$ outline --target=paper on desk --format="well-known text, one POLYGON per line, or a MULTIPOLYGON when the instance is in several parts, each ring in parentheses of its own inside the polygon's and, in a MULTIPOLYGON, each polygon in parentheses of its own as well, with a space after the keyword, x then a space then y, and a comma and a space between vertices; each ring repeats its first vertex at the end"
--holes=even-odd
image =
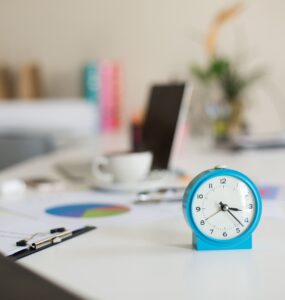
POLYGON ((153 222, 162 219, 169 218, 182 217, 182 210, 181 203, 177 203, 138 205, 133 205, 134 195, 127 195, 107 193, 91 191, 82 191, 84 192, 63 193, 44 195, 38 195, 16 200, 17 201, 4 200, 0 201, 0 206, 20 214, 25 214, 43 221, 56 222, 72 225, 94 225, 99 227, 104 226, 140 224, 143 224, 147 222, 153 222), (90 216, 79 216, 75 214, 69 214, 69 216, 60 216, 47 213, 47 210, 62 207, 76 205, 102 205, 110 206, 110 210, 115 210, 122 207, 125 209, 124 213, 105 216, 94 217, 90 216))
MULTIPOLYGON (((58 223, 59 227, 66 226, 78 226, 93 225, 98 227, 107 226, 113 226, 139 224, 143 224, 151 222, 155 222, 164 219, 183 218, 182 211, 182 207, 181 203, 172 203, 133 205, 134 195, 127 194, 107 193, 95 191, 83 191, 79 192, 35 195, 16 200, 12 200, 7 198, 0 201, 0 207, 13 211, 20 215, 27 215, 38 220, 50 223, 58 223), (108 205, 115 210, 117 206, 126 208, 124 213, 98 217, 73 215, 65 216, 54 215, 47 213, 47 209, 56 208, 62 206, 85 205, 96 204, 108 205)), ((280 210, 280 206, 285 205, 285 189, 281 185, 267 184, 260 184, 259 186, 264 202, 263 217, 270 217, 285 218, 285 208, 280 210)))
MULTIPOLYGON (((14 246, 18 240, 25 239, 36 233, 40 233, 42 238, 48 233, 51 228, 60 227, 65 227, 70 230, 74 230, 87 225, 94 225, 99 227, 125 225, 130 226, 134 224, 143 224, 157 221, 164 219, 183 218, 181 203, 150 204, 144 205, 132 205, 134 197, 131 195, 121 195, 88 191, 90 192, 63 193, 44 195, 36 195, 14 200, 5 198, 0 201, 0 251, 6 255, 13 254, 23 248, 14 246), (98 204, 119 205, 129 208, 125 213, 112 216, 92 218, 75 216, 71 217, 56 216, 46 213, 48 209, 60 206, 78 204, 87 204, 98 204)), ((277 218, 285 219, 285 188, 279 186, 278 189, 264 185, 262 186, 263 200, 263 217, 277 218)))
MULTIPOLYGON (((19 251, 28 248, 16 246, 16 242, 23 239, 29 239, 30 237, 29 243, 42 239, 46 237, 50 236, 49 229, 60 227, 65 227, 63 223, 53 222, 47 222, 47 220, 44 221, 27 216, 17 214, 7 210, 0 207, 0 252, 7 256, 15 253, 19 251)), ((65 229, 73 230, 78 229, 78 227, 68 225, 65 229)))
POLYGON ((285 219, 285 187, 284 183, 283 185, 279 183, 265 183, 259 185, 259 189, 263 202, 263 206, 262 217, 264 218, 269 217, 267 218, 272 218, 285 219))

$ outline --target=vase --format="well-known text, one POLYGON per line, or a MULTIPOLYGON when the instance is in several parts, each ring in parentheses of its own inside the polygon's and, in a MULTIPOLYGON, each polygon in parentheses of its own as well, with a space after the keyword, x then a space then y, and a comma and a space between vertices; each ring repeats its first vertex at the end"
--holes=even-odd
POLYGON ((231 108, 231 112, 228 121, 228 133, 230 136, 244 133, 245 129, 244 114, 244 105, 242 101, 243 100, 237 99, 232 101, 231 102, 230 106, 231 108))
POLYGON ((232 136, 237 135, 244 133, 246 128, 244 120, 244 106, 242 100, 232 100, 230 101, 224 101, 222 104, 216 105, 215 110, 216 110, 215 114, 211 113, 216 117, 213 118, 213 133, 214 137, 217 142, 227 142, 232 136))

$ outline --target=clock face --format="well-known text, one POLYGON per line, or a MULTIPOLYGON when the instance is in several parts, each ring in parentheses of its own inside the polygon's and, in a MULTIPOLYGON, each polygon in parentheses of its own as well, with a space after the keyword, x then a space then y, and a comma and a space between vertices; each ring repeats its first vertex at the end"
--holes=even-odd
POLYGON ((237 178, 230 176, 217 176, 206 181, 200 186, 194 196, 192 204, 192 212, 194 221, 199 230, 205 235, 213 239, 226 240, 234 238, 240 235, 248 229, 252 223, 256 214, 256 201, 250 188, 242 181, 237 178))

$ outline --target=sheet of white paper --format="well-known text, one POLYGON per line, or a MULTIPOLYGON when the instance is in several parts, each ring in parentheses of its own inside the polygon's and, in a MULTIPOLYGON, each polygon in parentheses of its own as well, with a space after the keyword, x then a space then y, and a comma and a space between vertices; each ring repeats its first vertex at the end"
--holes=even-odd
POLYGON ((272 218, 285 219, 285 187, 284 183, 280 181, 281 182, 269 182, 263 183, 258 185, 263 202, 262 218, 272 218))
MULTIPOLYGON (((148 204, 138 205, 133 205, 134 195, 127 195, 88 191, 83 192, 36 195, 30 196, 19 199, 11 199, 6 198, 0 200, 0 251, 8 255, 20 250, 21 248, 15 246, 16 241, 27 238, 36 233, 41 233, 41 237, 52 228, 59 227, 65 227, 68 229, 73 230, 86 225, 94 225, 100 228, 107 226, 129 226, 137 224, 143 224, 151 222, 155 222, 162 219, 183 218, 181 203, 148 204), (110 213, 100 215, 100 205, 110 213), (75 215, 69 214, 65 208, 71 208, 72 213, 74 209, 75 215), (92 208, 84 209, 86 205, 92 208), (121 213, 115 213, 118 208, 121 213), (63 214, 60 208, 63 207, 63 214), (87 214, 83 213, 86 209, 87 214)), ((263 217, 278 218, 285 219, 285 188, 280 185, 279 186, 269 185, 271 186, 262 185, 263 207, 263 217)))
POLYGON ((28 239, 29 244, 42 239, 51 235, 49 232, 51 228, 64 227, 69 230, 74 230, 80 228, 77 226, 70 226, 69 224, 67 228, 63 223, 42 221, 31 217, 27 217, 18 214, 6 209, 0 208, 0 252, 7 256, 17 252, 28 247, 22 247, 16 246, 16 242, 23 239, 28 239))
POLYGON ((134 195, 120 195, 116 194, 90 191, 84 192, 63 193, 44 195, 36 195, 14 201, 4 200, 0 201, 0 207, 7 209, 19 214, 24 214, 27 216, 49 222, 54 222, 80 226, 84 225, 107 226, 128 225, 156 221, 162 218, 170 218, 180 216, 182 217, 182 212, 181 203, 177 203, 137 205, 133 205, 134 195), (101 215, 100 205, 102 206, 103 212, 101 215), (91 207, 85 209, 84 206, 91 207), (62 214, 60 206, 64 212, 62 214), (52 208, 55 213, 51 212, 52 208))
POLYGON ((182 217, 182 209, 180 203, 137 205, 133 205, 134 196, 86 191, 88 192, 48 194, 50 195, 35 195, 19 199, 1 199, 0 204, 0 235, 0 251, 6 255, 9 255, 23 249, 15 246, 18 240, 25 239, 31 236, 35 233, 40 233, 34 239, 44 238, 44 233, 48 233, 51 228, 62 227, 72 230, 88 225, 93 225, 97 227, 113 226, 139 224, 143 224, 156 221, 162 218, 173 218, 178 216, 182 217), (71 208, 75 211, 75 216, 67 215, 65 209, 62 215, 48 213, 52 208, 56 212, 61 211, 58 207, 71 208), (79 210, 87 205, 91 206, 91 209, 87 209, 87 215, 83 214, 76 215, 79 210), (108 211, 107 214, 100 215, 100 204, 103 208, 103 212, 108 211), (99 206, 99 214, 96 215, 97 211, 99 206), (117 214, 117 209, 122 212, 117 214), (95 211, 95 216, 92 214, 95 211))

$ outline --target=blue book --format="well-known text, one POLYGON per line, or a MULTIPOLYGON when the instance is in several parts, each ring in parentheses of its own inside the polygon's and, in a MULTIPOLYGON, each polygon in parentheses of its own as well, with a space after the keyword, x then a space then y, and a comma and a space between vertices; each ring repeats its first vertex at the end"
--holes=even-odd
POLYGON ((99 68, 98 64, 94 63, 90 63, 86 65, 85 66, 83 72, 83 90, 85 99, 89 102, 94 103, 98 103, 99 99, 99 68))

